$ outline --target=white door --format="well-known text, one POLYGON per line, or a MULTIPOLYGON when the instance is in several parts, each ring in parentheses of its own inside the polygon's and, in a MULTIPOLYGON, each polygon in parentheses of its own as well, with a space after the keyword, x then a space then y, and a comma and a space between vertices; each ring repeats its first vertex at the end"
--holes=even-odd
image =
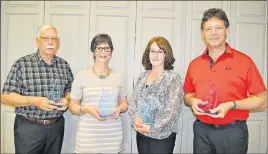
MULTIPOLYGON (((230 2, 226 1, 188 1, 184 3, 185 21, 184 29, 183 34, 185 43, 183 44, 184 48, 184 64, 183 71, 184 79, 189 64, 191 60, 202 54, 205 48, 205 46, 201 38, 200 30, 201 24, 201 20, 203 16, 204 11, 208 10, 207 9, 216 7, 217 8, 221 8, 225 11, 227 16, 230 17, 230 2)), ((196 119, 191 111, 188 107, 184 106, 182 114, 182 132, 181 153, 193 153, 193 123, 196 119)))
MULTIPOLYGON (((44 24, 50 24, 56 27, 59 32, 60 38, 60 49, 58 55, 63 58, 70 64, 74 77, 78 71, 87 67, 88 53, 88 48, 89 44, 88 40, 89 28, 89 22, 90 2, 86 1, 78 1, 80 2, 72 1, 45 1, 45 7, 44 24)), ((75 140, 76 131, 76 127, 79 117, 71 114, 69 110, 67 110, 64 115, 65 119, 65 130, 63 144, 62 149, 62 153, 73 153, 75 140)))
MULTIPOLYGON (((44 6, 44 2, 40 1, 1 1, 1 64, 1 90, 2 90, 4 82, 11 67, 16 60, 21 57, 31 53, 36 52, 35 42, 35 38, 37 34, 37 29, 43 22, 44 6)), ((13 107, 5 106, 1 104, 1 153, 15 153, 14 146, 14 120, 15 116, 13 107)))
MULTIPOLYGON (((118 1, 117 2, 103 1, 98 2, 94 1, 89 2, 87 1, 47 1, 45 7, 45 24, 52 24, 58 29, 61 37, 61 47, 59 55, 67 60, 70 65, 74 75, 79 71, 93 65, 94 61, 90 49, 90 44, 93 37, 99 33, 106 33, 110 35, 112 39, 114 47, 113 55, 110 64, 111 68, 122 73, 125 77, 125 85, 128 92, 132 91, 133 73, 134 47, 135 29, 136 2, 118 1)), ((77 122, 80 117, 72 115, 68 110, 65 114, 65 135, 62 149, 62 153, 72 153, 74 149, 77 122)), ((123 113, 125 144, 124 152, 129 153, 131 150, 131 141, 129 120, 127 115, 123 113)))
MULTIPOLYGON (((267 88, 267 1, 231 1, 231 22, 230 29, 231 33, 230 40, 230 45, 251 57, 257 66, 264 80, 267 88)), ((248 153, 267 153, 267 109, 265 112, 251 113, 247 123, 249 130, 249 146, 248 153)))
MULTIPOLYGON (((90 33, 89 37, 91 41, 94 36, 99 33, 106 33, 110 35, 112 39, 114 47, 112 58, 110 62, 110 66, 115 70, 122 73, 125 77, 125 86, 129 97, 132 91, 133 87, 134 62, 134 53, 135 33, 136 1, 103 1, 93 2, 92 0, 91 5, 92 5, 90 15, 90 33)), ((131 153, 131 132, 129 116, 125 113, 123 114, 124 134, 124 151, 121 153, 131 153)), ((91 55, 88 57, 91 65, 93 62, 92 55, 91 55)))
MULTIPOLYGON (((203 53, 205 47, 201 39, 200 30, 201 19, 205 10, 215 7, 221 8, 225 11, 230 23, 230 29, 227 41, 234 48, 249 55, 255 62, 267 86, 267 2, 261 1, 211 1, 188 1, 186 5, 186 25, 185 36, 186 40, 185 53, 185 70, 191 60, 203 53)), ((249 144, 248 153, 266 153, 267 147, 267 112, 259 112, 257 113, 250 113, 250 117, 247 122, 249 130, 249 144)), ((181 149, 181 153, 193 153, 193 123, 195 118, 189 108, 185 107, 183 114, 183 125, 182 136, 183 140, 181 149)))
MULTIPOLYGON (((176 61, 175 60, 174 70, 182 74, 181 69, 182 46, 181 42, 182 38, 181 34, 182 32, 182 1, 137 1, 137 9, 136 30, 136 34, 135 57, 135 84, 137 78, 140 73, 144 71, 141 60, 146 46, 150 39, 156 36, 162 36, 166 38, 170 43, 172 47, 176 61)), ((132 153, 137 153, 136 138, 136 132, 132 128, 132 153)), ((177 140, 175 146, 174 152, 180 152, 181 133, 177 133, 177 140)))

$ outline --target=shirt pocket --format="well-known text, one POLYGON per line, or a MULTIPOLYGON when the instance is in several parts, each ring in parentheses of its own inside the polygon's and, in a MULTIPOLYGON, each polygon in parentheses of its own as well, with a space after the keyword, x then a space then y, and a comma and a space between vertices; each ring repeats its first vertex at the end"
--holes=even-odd
POLYGON ((34 80, 29 78, 30 79, 24 80, 22 84, 23 84, 20 89, 20 90, 22 94, 26 94, 27 96, 27 94, 37 92, 37 91, 35 90, 39 88, 40 90, 40 86, 39 84, 34 82, 34 80))

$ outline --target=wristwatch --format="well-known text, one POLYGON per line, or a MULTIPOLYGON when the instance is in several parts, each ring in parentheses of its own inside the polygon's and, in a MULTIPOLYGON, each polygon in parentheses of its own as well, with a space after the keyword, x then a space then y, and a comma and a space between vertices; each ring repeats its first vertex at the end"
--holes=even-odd
POLYGON ((234 100, 233 102, 233 108, 232 106, 231 110, 235 110, 237 106, 236 102, 234 100))

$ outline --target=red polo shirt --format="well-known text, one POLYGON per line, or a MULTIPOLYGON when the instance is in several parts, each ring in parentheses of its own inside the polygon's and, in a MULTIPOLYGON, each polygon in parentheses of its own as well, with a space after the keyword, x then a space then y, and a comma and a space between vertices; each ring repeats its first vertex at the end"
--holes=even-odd
MULTIPOLYGON (((221 55, 210 68, 210 58, 207 53, 209 49, 206 49, 202 55, 196 58, 190 62, 186 76, 183 88, 184 88, 185 93, 195 93, 196 98, 203 100, 205 100, 209 94, 208 90, 209 88, 209 82, 213 83, 217 89, 218 95, 218 103, 224 103, 230 101, 235 101, 247 98, 249 96, 246 94, 253 95, 258 94, 266 91, 266 88, 259 72, 256 66, 250 57, 230 47, 228 43, 226 43, 226 52, 221 55)), ((197 117, 201 122, 212 124, 226 124, 232 122, 236 120, 246 120, 249 115, 249 110, 239 110, 237 109, 233 111, 230 110, 223 119, 217 118, 213 118, 206 115, 202 115, 197 117)))

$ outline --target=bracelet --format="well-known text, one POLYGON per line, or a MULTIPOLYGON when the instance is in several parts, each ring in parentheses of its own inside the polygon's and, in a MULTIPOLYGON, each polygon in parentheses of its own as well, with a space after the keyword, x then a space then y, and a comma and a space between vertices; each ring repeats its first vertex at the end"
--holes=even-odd
POLYGON ((237 104, 234 100, 233 102, 233 108, 232 106, 231 110, 235 110, 237 106, 237 104))

